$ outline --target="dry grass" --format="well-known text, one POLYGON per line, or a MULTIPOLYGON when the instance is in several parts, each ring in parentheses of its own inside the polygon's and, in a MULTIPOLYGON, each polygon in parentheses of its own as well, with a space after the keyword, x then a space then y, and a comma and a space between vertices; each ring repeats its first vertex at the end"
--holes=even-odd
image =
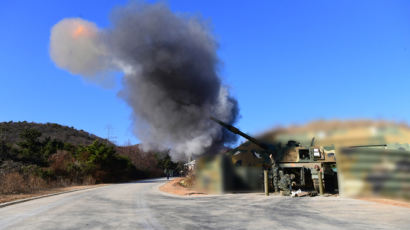
POLYGON ((3 203, 21 199, 24 199, 33 197, 45 195, 55 193, 65 192, 75 190, 85 189, 97 187, 101 186, 105 186, 105 184, 100 184, 98 185, 85 185, 77 186, 63 187, 57 188, 47 189, 32 193, 14 194, 0 194, 0 203, 3 203))
MULTIPOLYGON (((47 181, 40 177, 32 174, 28 175, 24 175, 18 172, 12 172, 10 173, 6 173, 0 174, 0 193, 5 195, 10 194, 14 194, 35 193, 39 191, 48 189, 55 188, 65 187, 79 185, 73 182, 69 179, 65 178, 60 178, 56 180, 47 181)), ((96 183, 95 179, 91 176, 87 176, 83 181, 82 185, 92 185, 96 183)))
POLYGON ((102 185, 95 185, 95 180, 92 176, 88 176, 83 180, 83 184, 79 185, 74 183, 70 180, 66 178, 60 178, 56 180, 47 181, 40 177, 33 174, 27 175, 22 174, 18 172, 12 172, 8 173, 0 173, 0 203, 37 196, 67 191, 98 186, 102 185))
POLYGON ((193 188, 195 184, 196 179, 194 174, 193 173, 189 173, 186 177, 179 181, 179 184, 184 187, 187 188, 193 188))
POLYGON ((46 181, 39 177, 34 175, 24 176, 21 174, 17 172, 11 172, 13 173, 9 173, 0 175, 0 194, 10 194, 25 193, 29 193, 37 191, 48 187, 46 181))

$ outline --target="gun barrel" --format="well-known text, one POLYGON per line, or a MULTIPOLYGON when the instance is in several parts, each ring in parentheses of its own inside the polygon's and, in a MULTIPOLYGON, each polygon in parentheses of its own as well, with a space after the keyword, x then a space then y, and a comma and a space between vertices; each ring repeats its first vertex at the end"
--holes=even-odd
POLYGON ((268 147, 264 144, 259 142, 259 141, 252 137, 244 133, 235 127, 226 123, 223 122, 219 120, 214 117, 210 117, 210 119, 214 121, 228 130, 233 133, 239 135, 252 142, 264 149, 268 149, 268 147))
POLYGON ((360 148, 365 147, 363 148, 368 147, 387 147, 387 144, 377 144, 373 145, 364 145, 350 146, 347 148, 360 148))

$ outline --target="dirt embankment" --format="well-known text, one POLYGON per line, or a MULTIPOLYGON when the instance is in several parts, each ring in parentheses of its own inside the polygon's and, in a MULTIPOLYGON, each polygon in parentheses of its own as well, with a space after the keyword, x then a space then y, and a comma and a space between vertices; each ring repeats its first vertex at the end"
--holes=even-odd
POLYGON ((192 188, 183 187, 180 183, 184 178, 176 178, 159 187, 160 191, 172 194, 183 196, 202 195, 207 195, 206 193, 192 189, 192 188))
POLYGON ((366 201, 374 202, 383 204, 396 206, 410 208, 410 203, 409 201, 401 200, 396 200, 381 198, 372 198, 361 197, 357 198, 366 201))

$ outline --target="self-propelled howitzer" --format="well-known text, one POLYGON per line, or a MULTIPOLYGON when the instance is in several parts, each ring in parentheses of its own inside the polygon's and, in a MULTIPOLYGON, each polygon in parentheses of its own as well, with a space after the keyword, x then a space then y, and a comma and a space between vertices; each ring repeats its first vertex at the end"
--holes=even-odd
MULTIPOLYGON (((337 188, 336 159, 334 150, 327 150, 321 146, 314 146, 313 139, 310 146, 302 146, 297 141, 290 140, 285 144, 278 142, 267 143, 259 140, 244 133, 235 127, 219 120, 211 116, 211 119, 231 132, 241 136, 261 148, 255 153, 254 146, 247 149, 243 147, 238 148, 242 154, 248 154, 259 155, 264 160, 263 167, 270 170, 272 179, 272 184, 275 191, 281 190, 288 194, 290 190, 301 188, 307 190, 315 190, 322 193, 325 188, 329 192, 335 192, 337 188)), ((242 162, 238 155, 232 156, 233 163, 237 166, 247 166, 252 165, 248 162, 242 162)))
POLYGON ((275 157, 274 159, 275 153, 275 147, 262 142, 248 135, 241 131, 237 128, 220 120, 215 118, 216 117, 210 117, 210 119, 214 121, 228 130, 233 133, 241 136, 263 149, 264 151, 260 153, 265 162, 264 163, 264 168, 270 168, 272 164, 275 164, 275 157))

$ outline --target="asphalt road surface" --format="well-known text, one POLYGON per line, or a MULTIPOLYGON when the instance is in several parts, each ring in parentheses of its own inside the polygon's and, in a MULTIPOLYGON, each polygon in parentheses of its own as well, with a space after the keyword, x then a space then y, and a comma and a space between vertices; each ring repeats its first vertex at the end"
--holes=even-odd
POLYGON ((183 197, 166 194, 158 191, 158 187, 165 182, 165 179, 155 179, 123 184, 118 184, 43 198, 9 206, 0 209, 0 229, 146 229, 281 229, 410 229, 410 208, 399 207, 352 199, 336 197, 313 197, 297 198, 274 196, 265 197, 261 194, 232 194, 215 196, 183 197))

